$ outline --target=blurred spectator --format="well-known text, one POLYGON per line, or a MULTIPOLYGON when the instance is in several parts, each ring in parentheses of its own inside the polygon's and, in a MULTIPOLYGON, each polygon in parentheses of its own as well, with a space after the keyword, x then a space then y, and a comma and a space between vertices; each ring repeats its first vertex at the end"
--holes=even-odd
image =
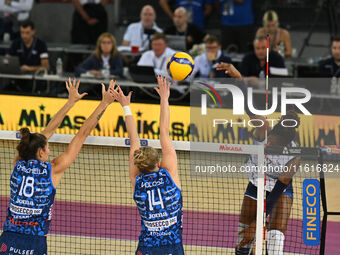
POLYGON ((165 30, 165 34, 183 36, 187 37, 186 38, 186 50, 190 50, 194 44, 198 44, 202 43, 203 40, 206 35, 207 34, 200 29, 200 28, 193 24, 189 23, 188 22, 188 14, 185 8, 181 7, 180 7, 176 9, 174 13, 173 20, 174 25, 171 26, 166 29, 165 30))
POLYGON ((276 12, 272 10, 270 10, 265 13, 263 17, 263 27, 258 29, 256 35, 257 36, 263 35, 267 35, 269 32, 270 40, 270 50, 272 50, 276 51, 280 53, 280 55, 287 57, 291 57, 292 55, 291 39, 288 31, 279 27, 279 21, 278 16, 276 12))
MULTIPOLYGON (((0 0, 0 16, 3 16, 2 20, 3 26, 2 32, 5 33, 9 33, 12 40, 18 38, 19 36, 19 30, 20 22, 21 22, 28 19, 34 2, 33 0, 0 0)), ((0 32, 1 40, 3 35, 1 32, 0 32)))
POLYGON ((140 51, 144 50, 149 49, 149 46, 152 35, 156 32, 162 33, 162 29, 159 28, 155 22, 156 14, 154 8, 150 5, 146 5, 142 8, 140 16, 141 20, 140 22, 133 23, 129 25, 124 35, 122 45, 127 46, 138 46, 140 51))
POLYGON ((21 23, 20 28, 20 36, 22 37, 12 42, 11 47, 10 45, 9 55, 14 56, 18 56, 19 58, 21 71, 28 72, 34 72, 40 69, 44 69, 48 70, 49 66, 48 53, 46 43, 41 40, 35 36, 35 32, 36 34, 34 23, 28 20, 21 23))
POLYGON ((98 38, 102 33, 107 32, 108 21, 106 9, 103 7, 107 4, 108 0, 72 0, 75 8, 73 15, 71 35, 71 42, 77 44, 95 44, 98 38))
POLYGON ((167 47, 166 37, 162 34, 156 33, 153 37, 151 41, 151 44, 152 50, 147 51, 143 53, 137 65, 142 66, 149 66, 154 67, 155 74, 158 75, 162 75, 168 77, 166 69, 166 66, 168 58, 172 56, 175 52, 173 49, 167 47))
MULTIPOLYGON (((260 77, 261 70, 263 78, 266 73, 266 58, 267 40, 265 36, 256 37, 253 43, 254 48, 254 52, 246 54, 242 61, 240 71, 243 77, 250 77, 250 79, 247 79, 251 85, 257 86, 258 80, 259 75, 260 77)), ((281 55, 274 51, 270 51, 269 56, 269 73, 272 74, 271 68, 274 67, 281 70, 286 70, 285 67, 284 60, 281 55)))
POLYGON ((201 78, 222 78, 226 77, 225 71, 217 71, 215 66, 221 62, 228 63, 232 62, 230 57, 223 55, 221 48, 221 45, 217 37, 213 36, 209 36, 205 41, 206 52, 198 56, 194 59, 195 65, 194 72, 201 78))
POLYGON ((159 0, 160 5, 166 14, 173 20, 174 14, 171 9, 169 3, 169 1, 171 2, 175 1, 176 3, 176 8, 179 7, 183 7, 187 10, 188 14, 189 22, 192 23, 202 29, 204 29, 205 25, 204 18, 210 15, 210 14, 212 10, 212 1, 214 0, 193 0, 189 1, 185 0, 159 0))
POLYGON ((340 35, 336 35, 332 40, 332 44, 331 53, 332 56, 326 59, 322 60, 318 63, 320 72, 325 74, 329 74, 330 77, 340 77, 340 35))
POLYGON ((108 64, 110 68, 110 75, 123 75, 123 61, 117 49, 116 41, 112 34, 108 33, 104 33, 100 35, 97 41, 96 47, 92 55, 88 58, 76 68, 76 75, 87 73, 91 74, 98 77, 102 76, 105 68, 104 67, 108 64))
POLYGON ((230 50, 231 45, 237 48, 237 52, 245 52, 249 51, 254 32, 254 17, 252 7, 252 0, 215 0, 220 2, 221 15, 222 31, 221 30, 222 37, 222 48, 230 50))

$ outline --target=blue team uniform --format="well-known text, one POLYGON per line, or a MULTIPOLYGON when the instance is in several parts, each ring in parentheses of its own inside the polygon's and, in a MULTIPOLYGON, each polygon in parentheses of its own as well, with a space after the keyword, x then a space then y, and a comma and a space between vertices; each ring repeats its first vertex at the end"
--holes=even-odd
POLYGON ((28 254, 47 254, 46 236, 48 233, 52 215, 54 199, 56 191, 52 183, 51 174, 51 163, 47 162, 42 162, 34 159, 29 161, 19 160, 16 164, 10 179, 10 186, 11 190, 10 201, 3 230, 4 232, 0 239, 0 247, 3 243, 7 247, 7 251, 1 254, 23 254, 23 249, 28 254))
POLYGON ((236 3, 235 4, 233 0, 218 0, 220 1, 221 9, 221 21, 223 25, 232 26, 241 26, 250 25, 254 23, 254 17, 252 7, 252 0, 246 0, 242 3, 236 3))
POLYGON ((192 17, 191 23, 195 24, 197 26, 202 29, 204 29, 205 23, 204 19, 205 5, 208 4, 212 4, 213 0, 171 0, 172 2, 176 2, 177 7, 184 7, 188 12, 190 17, 190 13, 192 17))
POLYGON ((182 199, 181 190, 176 186, 169 173, 166 169, 160 167, 159 171, 151 173, 138 175, 135 184, 135 191, 133 196, 141 217, 142 229, 139 239, 139 243, 136 254, 141 255, 147 255, 158 254, 156 255, 168 254, 177 255, 184 254, 182 243, 182 199))

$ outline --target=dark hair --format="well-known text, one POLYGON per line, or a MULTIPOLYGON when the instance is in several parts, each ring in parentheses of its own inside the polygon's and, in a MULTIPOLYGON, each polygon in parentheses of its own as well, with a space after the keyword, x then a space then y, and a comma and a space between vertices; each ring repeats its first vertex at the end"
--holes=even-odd
POLYGON ((334 41, 339 42, 340 42, 340 34, 338 34, 332 37, 332 44, 334 41))
POLYGON ((30 20, 24 20, 26 21, 22 21, 20 24, 20 27, 26 28, 29 27, 33 30, 35 29, 35 27, 34 23, 30 20))
MULTIPOLYGON (((282 116, 278 124, 275 125, 273 129, 269 132, 269 135, 274 136, 275 136, 279 139, 280 143, 280 145, 286 146, 294 140, 296 135, 296 128, 299 126, 300 122, 300 118, 295 111, 291 110, 290 110, 285 113, 287 114, 282 116), (286 120, 288 122, 293 122, 288 120, 295 120, 297 124, 296 126, 292 127, 286 127, 282 125, 282 122, 286 120)), ((293 125, 290 123, 288 124, 285 125, 293 125)))
POLYGON ((166 37, 164 34, 160 33, 157 33, 157 32, 153 34, 151 41, 162 39, 163 40, 166 42, 167 42, 166 37))
POLYGON ((205 40, 204 43, 208 44, 217 43, 219 45, 220 45, 220 41, 217 36, 213 35, 209 35, 205 40))
POLYGON ((47 143, 47 140, 45 136, 39 133, 30 133, 30 130, 27 128, 21 128, 20 131, 21 135, 21 139, 19 144, 17 148, 19 154, 19 158, 26 161, 32 159, 36 159, 36 155, 39 149, 44 149, 47 143))

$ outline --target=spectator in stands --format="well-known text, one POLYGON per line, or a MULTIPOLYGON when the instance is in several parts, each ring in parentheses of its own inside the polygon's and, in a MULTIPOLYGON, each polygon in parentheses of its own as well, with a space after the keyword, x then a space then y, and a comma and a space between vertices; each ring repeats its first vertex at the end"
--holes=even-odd
POLYGON ((156 33, 152 38, 151 42, 151 46, 152 50, 147 51, 143 53, 137 65, 142 66, 149 66, 154 67, 155 74, 160 75, 162 75, 168 77, 166 69, 166 64, 169 57, 173 55, 175 51, 167 46, 166 38, 164 34, 156 33))
POLYGON ((340 35, 336 35, 332 40, 331 57, 328 58, 320 61, 318 64, 319 71, 324 74, 329 74, 330 77, 340 77, 340 35))
POLYGON ((36 34, 34 23, 28 20, 21 23, 20 28, 20 36, 22 37, 12 42, 11 47, 10 45, 9 55, 19 57, 21 71, 26 72, 35 72, 40 69, 44 69, 48 70, 49 66, 48 53, 46 43, 41 40, 35 36, 35 32, 36 34))
MULTIPOLYGON (((242 61, 240 70, 243 77, 249 77, 247 78, 244 79, 251 85, 256 86, 258 85, 258 79, 262 70, 262 76, 264 77, 266 73, 266 58, 267 40, 265 36, 259 36, 255 38, 253 43, 254 51, 245 55, 242 61)), ((284 60, 282 56, 275 51, 270 51, 269 56, 269 73, 272 73, 271 67, 275 67, 278 70, 287 71, 285 67, 284 60)))
POLYGON ((263 17, 263 27, 258 29, 256 35, 256 36, 265 35, 269 34, 270 38, 270 50, 272 50, 276 51, 280 53, 280 55, 287 57, 291 57, 292 55, 291 39, 288 31, 279 27, 279 21, 278 16, 276 12, 272 10, 270 10, 265 13, 263 17))
POLYGON ((197 75, 201 78, 225 78, 226 76, 224 71, 217 71, 215 66, 221 62, 228 63, 232 62, 230 57, 223 55, 221 48, 221 44, 216 36, 210 35, 205 41, 206 52, 198 56, 194 59, 195 65, 194 74, 193 76, 197 75))
MULTIPOLYGON (((9 33, 12 40, 15 39, 19 38, 20 35, 19 30, 20 22, 21 22, 28 19, 29 17, 30 12, 33 6, 34 0, 2 0, 4 1, 0 1, 0 14, 3 13, 1 14, 5 17, 2 18, 3 24, 3 33, 9 33)), ((1 34, 0 32, 0 36, 4 36, 1 34)))
POLYGON ((79 44, 95 44, 98 38, 102 33, 107 32, 108 22, 107 13, 104 6, 107 4, 108 0, 72 0, 75 8, 73 15, 71 35, 71 39, 72 43, 79 44))
POLYGON ((222 45, 223 49, 230 51, 232 46, 235 47, 238 52, 246 52, 250 50, 251 46, 252 39, 254 34, 254 17, 252 7, 252 0, 215 0, 220 2, 222 30, 221 32, 222 36, 222 45))
POLYGON ((204 18, 210 15, 210 14, 212 10, 212 1, 214 0, 193 0, 189 1, 185 0, 159 0, 160 5, 166 14, 173 20, 174 14, 171 9, 169 3, 169 1, 175 1, 176 3, 176 8, 179 7, 183 7, 187 10, 188 14, 189 22, 190 22, 202 29, 204 29, 205 25, 204 18))
POLYGON ((173 18, 173 25, 165 29, 165 34, 183 36, 187 37, 186 38, 186 50, 190 50, 194 44, 200 44, 207 35, 207 34, 200 29, 200 28, 195 25, 191 23, 188 23, 188 14, 185 8, 184 7, 180 7, 175 10, 173 18))
POLYGON ((141 20, 140 22, 130 24, 125 32, 123 40, 122 45, 127 46, 138 46, 140 51, 149 49, 149 46, 152 35, 156 32, 162 33, 162 29, 159 28, 155 22, 156 14, 154 8, 150 5, 146 5, 142 8, 140 16, 141 20))
POLYGON ((88 58, 76 68, 76 75, 87 73, 91 74, 98 77, 102 76, 105 70, 105 66, 108 65, 110 70, 110 75, 118 75, 123 76, 123 62, 122 58, 119 54, 118 49, 117 51, 116 41, 112 34, 108 33, 104 33, 100 35, 97 41, 96 47, 92 55, 88 58))

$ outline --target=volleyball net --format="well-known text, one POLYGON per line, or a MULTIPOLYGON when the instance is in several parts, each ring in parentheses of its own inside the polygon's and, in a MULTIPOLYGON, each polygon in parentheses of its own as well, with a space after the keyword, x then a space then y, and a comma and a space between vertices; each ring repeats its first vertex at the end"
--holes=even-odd
MULTIPOLYGON (((129 140, 124 138, 100 137, 89 137, 75 161, 65 173, 61 182, 57 189, 50 232, 47 239, 49 254, 135 254, 141 227, 140 218, 132 197, 132 191, 128 171, 128 162, 129 140)), ((183 241, 185 254, 234 254, 238 235, 238 224, 245 191, 249 181, 246 171, 241 170, 248 157, 255 154, 261 159, 264 150, 254 145, 235 145, 212 143, 192 143, 179 141, 174 143, 178 157, 178 164, 183 196, 183 241)), ((320 254, 321 245, 308 246, 303 243, 303 226, 303 180, 307 178, 319 179, 319 173, 313 173, 300 175, 297 173, 293 180, 294 197, 285 233, 284 250, 285 254, 320 254)), ((0 216, 2 228, 9 202, 10 191, 9 182, 12 169, 11 163, 15 155, 18 141, 16 132, 0 131, 0 216)), ((51 160, 65 151, 73 135, 54 135, 50 140, 50 156, 51 160)), ((281 148, 279 151, 269 151, 265 153, 290 154, 301 157, 301 164, 318 165, 321 156, 303 150, 297 151, 288 151, 281 148)), ((159 149, 160 145, 158 140, 141 140, 142 146, 148 145, 159 149)), ((320 208, 321 220, 324 216, 323 207, 320 208)), ((321 199, 323 190, 320 194, 321 199)))

